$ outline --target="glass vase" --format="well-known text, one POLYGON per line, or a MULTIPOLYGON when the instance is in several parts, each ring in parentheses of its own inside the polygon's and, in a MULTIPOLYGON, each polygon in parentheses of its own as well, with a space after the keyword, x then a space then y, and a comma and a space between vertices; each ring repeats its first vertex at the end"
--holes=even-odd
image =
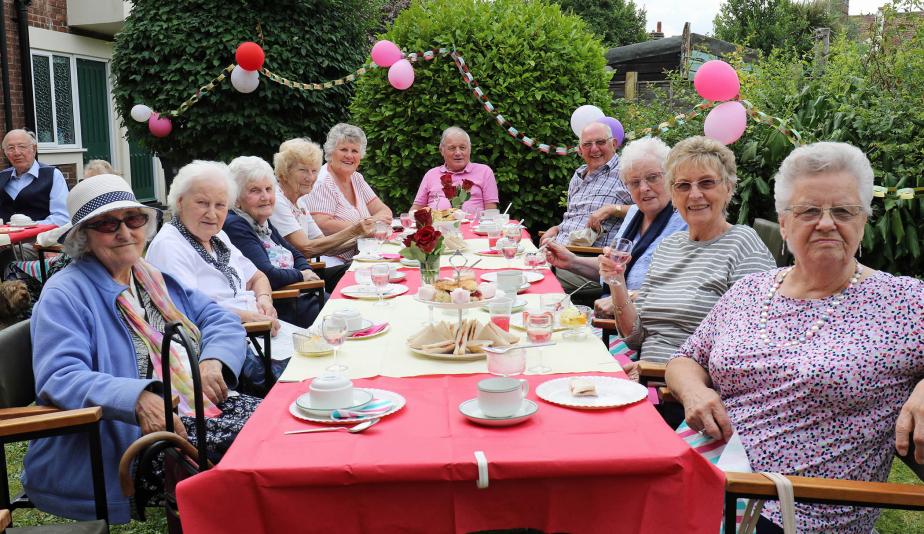
POLYGON ((426 257, 420 266, 421 278, 423 284, 432 284, 438 280, 440 268, 440 257, 437 253, 426 257))

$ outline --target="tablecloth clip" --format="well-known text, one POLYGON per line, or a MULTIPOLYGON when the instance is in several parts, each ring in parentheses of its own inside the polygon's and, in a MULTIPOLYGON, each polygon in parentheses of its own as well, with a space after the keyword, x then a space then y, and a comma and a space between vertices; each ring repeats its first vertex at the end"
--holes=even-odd
POLYGON ((478 478, 476 482, 476 487, 479 489, 484 489, 489 486, 488 465, 487 459, 483 451, 475 451, 474 454, 478 470, 478 478))

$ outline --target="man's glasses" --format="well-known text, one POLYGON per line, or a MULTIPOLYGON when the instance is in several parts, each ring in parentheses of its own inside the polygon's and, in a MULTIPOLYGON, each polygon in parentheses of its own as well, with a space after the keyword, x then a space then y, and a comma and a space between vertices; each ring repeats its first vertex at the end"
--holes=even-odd
POLYGON ((693 182, 683 181, 673 183, 672 188, 676 191, 686 193, 691 191, 694 184, 701 191, 713 190, 721 181, 716 179, 708 178, 693 182))
POLYGON ((580 144, 581 148, 586 149, 584 150, 591 149, 595 144, 599 148, 603 148, 610 142, 612 138, 608 138, 604 139, 596 139, 598 140, 584 142, 580 144))
POLYGON ((800 221, 810 223, 817 223, 822 217, 826 211, 834 221, 841 222, 849 222, 860 216, 863 211, 863 207, 859 205, 847 205, 833 206, 826 208, 810 205, 793 205, 784 210, 790 212, 800 221))
POLYGON ((18 151, 19 152, 25 152, 32 149, 34 147, 30 144, 14 144, 12 145, 7 145, 4 149, 4 151, 10 153, 18 151))
POLYGON ((633 190, 638 189, 641 185, 642 181, 646 182, 650 186, 655 185, 660 182, 664 174, 660 172, 653 172, 645 175, 643 179, 635 180, 630 181, 626 183, 627 188, 633 190))
POLYGON ((119 219, 114 217, 107 217, 97 221, 85 224, 84 227, 102 233, 116 233, 123 223, 130 229, 137 229, 145 225, 149 220, 149 215, 146 213, 137 213, 139 214, 129 215, 123 219, 119 219))

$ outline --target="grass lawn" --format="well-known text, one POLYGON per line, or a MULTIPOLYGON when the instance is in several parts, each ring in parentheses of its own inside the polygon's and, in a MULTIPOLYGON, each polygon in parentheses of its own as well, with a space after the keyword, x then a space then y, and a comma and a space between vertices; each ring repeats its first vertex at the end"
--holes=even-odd
MULTIPOLYGON (((899 510, 884 510, 876 526, 879 534, 904 534, 912 532, 924 532, 924 512, 915 512, 899 510)), ((133 521, 129 524, 112 526, 111 532, 115 534, 150 534, 166 532, 166 522, 162 509, 149 509, 147 513, 148 520, 144 522, 133 521)), ((26 448, 26 443, 6 445, 7 465, 9 474, 11 493, 16 494, 20 491, 19 475, 26 448)), ((17 526, 26 526, 65 521, 48 514, 34 510, 18 510, 14 516, 17 526)), ((900 460, 896 459, 893 464, 889 479, 891 482, 917 484, 923 484, 900 460)))

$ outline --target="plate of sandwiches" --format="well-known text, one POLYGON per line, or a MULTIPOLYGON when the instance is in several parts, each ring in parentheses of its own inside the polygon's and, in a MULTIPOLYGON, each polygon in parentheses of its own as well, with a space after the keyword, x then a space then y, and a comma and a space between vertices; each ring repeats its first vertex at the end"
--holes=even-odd
POLYGON ((444 236, 442 255, 451 254, 457 252, 464 252, 468 250, 467 244, 463 238, 456 236, 444 236))
POLYGON ((471 361, 483 359, 487 356, 483 348, 487 346, 504 347, 519 343, 520 337, 506 332, 492 322, 483 324, 474 319, 462 320, 461 325, 443 322, 427 326, 407 339, 407 346, 414 354, 434 359, 457 361, 471 361))

